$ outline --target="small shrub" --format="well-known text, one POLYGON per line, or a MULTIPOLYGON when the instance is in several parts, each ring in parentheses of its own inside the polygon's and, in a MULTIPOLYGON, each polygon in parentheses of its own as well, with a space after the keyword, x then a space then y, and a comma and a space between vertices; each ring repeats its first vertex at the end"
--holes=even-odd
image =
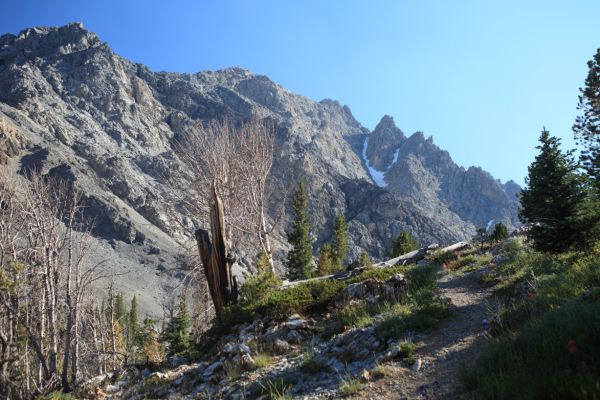
POLYGON ((408 358, 413 356, 414 349, 415 347, 414 343, 408 340, 402 340, 398 345, 399 352, 398 355, 399 358, 408 358))
POLYGON ((56 392, 52 392, 45 396, 41 397, 39 397, 39 400, 75 400, 76 398, 72 395, 69 393, 65 393, 61 391, 54 391, 56 392))
POLYGON ((254 359, 255 360, 256 368, 260 370, 264 369, 269 366, 269 365, 271 361, 271 356, 268 354, 262 353, 258 353, 254 359))
POLYGON ((600 390, 600 382, 597 378, 600 374, 600 343, 597 338, 600 337, 600 304, 596 303, 572 304, 550 311, 540 318, 534 320, 517 333, 512 333, 488 346, 472 369, 465 372, 464 378, 468 391, 463 398, 481 399, 496 398, 510 399, 515 398, 571 399, 596 398, 600 390))
POLYGON ((388 367, 384 365, 377 364, 371 371, 370 373, 371 377, 375 380, 378 380, 384 378, 387 374, 388 376, 388 367))
POLYGON ((269 399, 274 400, 283 400, 292 399, 289 393, 293 384, 292 380, 291 380, 289 374, 281 377, 270 379, 259 383, 260 389, 260 393, 263 395, 268 395, 269 399))
POLYGON ((386 340, 389 338, 396 338, 400 337, 404 334, 406 327, 406 318, 411 315, 410 307, 400 304, 396 304, 383 314, 383 319, 375 328, 375 336, 380 340, 386 340))
POLYGON ((270 295, 274 290, 278 290, 281 286, 281 279, 266 267, 267 269, 260 271, 255 275, 247 279, 245 283, 241 286, 240 295, 243 302, 250 304, 258 304, 270 295))
POLYGON ((450 251, 445 251, 437 250, 433 255, 433 256, 432 260, 434 264, 441 265, 447 264, 452 261, 456 260, 457 257, 455 253, 450 251))
POLYGON ((362 384, 358 378, 354 378, 350 376, 346 376, 340 380, 339 391, 341 395, 345 397, 353 395, 359 392, 362 388, 362 384))
POLYGON ((335 314, 335 318, 342 327, 346 329, 357 327, 361 328, 369 326, 373 323, 373 319, 368 312, 367 307, 363 304, 365 303, 361 303, 357 305, 348 306, 340 310, 335 314))
POLYGON ((304 359, 300 367, 302 370, 312 374, 327 372, 331 371, 330 370, 329 366, 322 361, 317 358, 314 353, 309 353, 304 359))

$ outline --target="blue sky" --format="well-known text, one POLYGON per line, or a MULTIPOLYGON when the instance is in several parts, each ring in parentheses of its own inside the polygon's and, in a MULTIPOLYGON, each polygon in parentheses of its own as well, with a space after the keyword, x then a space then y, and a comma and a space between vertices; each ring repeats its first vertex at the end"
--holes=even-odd
POLYGON ((270 1, 103 1, 19 1, 5 2, 0 19, 0 32, 16 33, 23 28, 39 25, 59 25, 78 20, 124 57, 147 65, 154 70, 189 72, 239 66, 267 76, 291 90, 314 99, 333 98, 349 106, 358 120, 372 130, 383 114, 392 115, 400 128, 407 134, 420 130, 449 152, 459 165, 479 165, 504 181, 512 178, 521 184, 536 153, 534 148, 542 125, 563 139, 564 148, 574 147, 571 126, 576 115, 578 88, 583 85, 587 70, 586 63, 600 45, 600 0, 564 1, 486 1, 399 1, 274 0, 270 1))

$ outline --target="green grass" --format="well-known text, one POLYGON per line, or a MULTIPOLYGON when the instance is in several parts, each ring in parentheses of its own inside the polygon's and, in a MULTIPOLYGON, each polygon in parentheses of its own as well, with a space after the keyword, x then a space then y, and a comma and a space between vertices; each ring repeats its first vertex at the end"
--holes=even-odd
POLYGON ((75 400, 75 397, 69 393, 65 393, 60 391, 55 391, 41 397, 38 397, 38 400, 75 400))
POLYGON ((494 285, 495 294, 502 299, 502 307, 496 311, 492 331, 494 337, 474 366, 465 372, 464 381, 468 390, 463 397, 469 399, 600 399, 600 340, 600 297, 592 294, 584 299, 581 295, 587 290, 600 285, 600 259, 597 251, 586 254, 578 252, 570 252, 554 255, 537 252, 517 242, 507 242, 502 250, 505 261, 491 271, 484 281, 494 285))
POLYGON ((572 304, 549 312, 542 317, 533 321, 519 332, 506 335, 489 346, 473 368, 465 373, 464 380, 468 389, 463 398, 471 399, 600 399, 600 340, 600 304, 596 303, 587 304, 572 304), (568 345, 574 343, 575 347, 568 345))
POLYGON ((284 400, 291 399, 291 395, 289 393, 295 380, 292 379, 290 374, 276 378, 268 379, 258 383, 260 395, 267 395, 269 399, 274 400, 284 400))
POLYGON ((412 358, 414 351, 415 346, 414 343, 408 340, 402 340, 398 345, 399 352, 398 357, 403 359, 406 358, 412 358))
POLYGON ((445 303, 439 300, 430 288, 423 288, 410 296, 405 302, 396 304, 391 307, 383 313, 383 320, 375 328, 375 334, 378 339, 383 340, 390 338, 396 339, 405 336, 407 331, 416 330, 424 330, 436 328, 443 319, 449 316, 451 312, 445 303))
POLYGON ((309 353, 304 359, 301 365, 300 364, 300 369, 309 373, 314 374, 325 372, 329 372, 330 370, 329 366, 323 362, 318 359, 317 358, 314 353, 309 353))
POLYGON ((354 378, 350 376, 346 376, 341 378, 339 386, 339 391, 341 395, 345 397, 353 395, 359 392, 362 388, 362 384, 358 378, 354 378))
MULTIPOLYGON (((226 307, 220 318, 205 335, 202 341, 203 345, 195 350, 196 353, 209 355, 214 353, 215 345, 219 338, 227 334, 233 326, 265 317, 282 320, 294 313, 307 314, 323 311, 348 285, 370 279, 384 281, 398 273, 404 274, 408 282, 407 291, 398 301, 414 310, 414 316, 410 321, 409 328, 422 329, 435 326, 440 313, 434 312, 437 306, 430 304, 433 300, 438 268, 434 265, 418 266, 412 265, 386 268, 372 268, 364 271, 360 274, 344 281, 330 279, 305 283, 285 289, 277 289, 273 279, 255 282, 240 303, 226 307), (264 291, 257 290, 256 285, 262 287, 264 291)), ((340 333, 344 327, 368 327, 373 321, 372 316, 380 312, 382 307, 375 309, 361 309, 362 306, 355 309, 342 310, 338 312, 336 325, 332 328, 326 328, 323 333, 325 336, 340 333)), ((386 322, 387 325, 394 325, 397 315, 390 315, 391 320, 386 322)), ((391 328, 390 333, 391 337, 400 337, 393 333, 391 328)))
POLYGON ((267 354, 261 353, 263 354, 257 354, 255 358, 254 358, 257 369, 262 370, 269 366, 272 357, 268 354, 267 354))

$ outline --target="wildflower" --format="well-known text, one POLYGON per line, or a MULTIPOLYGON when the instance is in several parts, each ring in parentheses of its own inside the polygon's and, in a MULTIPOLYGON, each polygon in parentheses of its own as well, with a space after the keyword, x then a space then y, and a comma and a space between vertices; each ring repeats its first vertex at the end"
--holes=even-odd
POLYGON ((571 339, 567 341, 567 348, 568 352, 572 354, 576 352, 577 351, 576 342, 575 340, 571 339))
POLYGON ((489 332, 491 329, 490 325, 487 319, 483 319, 482 321, 482 325, 484 330, 489 333, 489 332))

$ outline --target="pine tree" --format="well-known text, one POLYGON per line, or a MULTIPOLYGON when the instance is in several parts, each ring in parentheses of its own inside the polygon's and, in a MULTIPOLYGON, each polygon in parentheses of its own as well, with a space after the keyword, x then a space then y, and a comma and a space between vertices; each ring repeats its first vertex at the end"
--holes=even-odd
POLYGON ((164 357, 162 348, 159 342, 159 336, 154 327, 155 321, 146 316, 138 332, 138 336, 136 340, 140 345, 145 361, 147 362, 156 364, 161 362, 164 357))
POLYGON ((191 326, 191 322, 187 308, 187 293, 184 291, 181 296, 176 315, 172 317, 163 331, 161 337, 162 341, 168 342, 169 351, 169 355, 172 355, 184 352, 189 349, 190 341, 190 336, 189 331, 191 326))
POLYGON ((550 136, 549 132, 544 129, 539 137, 540 144, 536 147, 540 152, 533 163, 529 166, 525 189, 521 193, 521 207, 519 215, 522 222, 533 224, 529 235, 534 239, 534 245, 538 250, 554 252, 562 251, 576 244, 581 243, 584 230, 578 217, 578 212, 585 198, 585 194, 581 186, 582 179, 576 172, 576 165, 572 157, 572 152, 563 153, 559 148, 560 142, 558 138, 550 136))
POLYGON ((312 242, 310 235, 311 225, 307 210, 308 206, 308 199, 304 183, 300 182, 296 191, 292 197, 292 208, 295 214, 292 229, 288 234, 288 240, 292 247, 288 254, 287 263, 289 280, 293 280, 308 279, 311 275, 313 266, 312 251, 312 242))
POLYGON ((137 300, 135 294, 131 302, 131 306, 130 310, 128 314, 128 318, 127 341, 128 353, 133 362, 135 362, 137 349, 141 347, 138 340, 140 327, 139 324, 139 320, 137 300))
POLYGON ((397 257, 401 255, 405 254, 418 249, 419 246, 418 243, 410 233, 405 231, 402 231, 397 238, 392 241, 392 257, 397 257))
POLYGON ((344 263, 347 253, 348 231, 348 227, 344 214, 338 214, 333 229, 333 237, 331 247, 331 254, 332 264, 334 271, 342 271, 344 268, 344 263))
POLYGON ((317 263, 317 276, 323 276, 331 274, 333 272, 333 263, 331 251, 331 244, 326 243, 321 246, 319 253, 319 257, 317 263))
POLYGON ((489 238, 486 228, 477 228, 476 230, 476 234, 473 238, 472 240, 479 243, 482 248, 484 244, 489 238))
POLYGON ((367 252, 363 250, 360 254, 359 257, 358 262, 361 267, 365 268, 369 268, 373 267, 372 262, 367 252))
POLYGON ((123 293, 119 292, 116 296, 115 313, 115 320, 120 322, 122 326, 127 324, 127 310, 125 305, 123 293))
POLYGON ((268 270, 270 270, 270 265, 269 258, 266 252, 263 248, 261 248, 257 256, 256 267, 257 271, 257 275, 265 273, 268 270))
POLYGON ((497 223, 494 228, 494 230, 491 235, 491 239, 495 241, 500 241, 506 239, 508 236, 508 230, 506 226, 502 223, 497 223))
POLYGON ((581 155, 581 160, 583 165, 595 182, 598 191, 600 191, 600 47, 593 58, 588 63, 589 70, 585 83, 585 87, 580 89, 581 94, 579 97, 578 109, 583 111, 583 115, 577 117, 573 129, 576 138, 579 144, 583 145, 584 149, 581 155))

